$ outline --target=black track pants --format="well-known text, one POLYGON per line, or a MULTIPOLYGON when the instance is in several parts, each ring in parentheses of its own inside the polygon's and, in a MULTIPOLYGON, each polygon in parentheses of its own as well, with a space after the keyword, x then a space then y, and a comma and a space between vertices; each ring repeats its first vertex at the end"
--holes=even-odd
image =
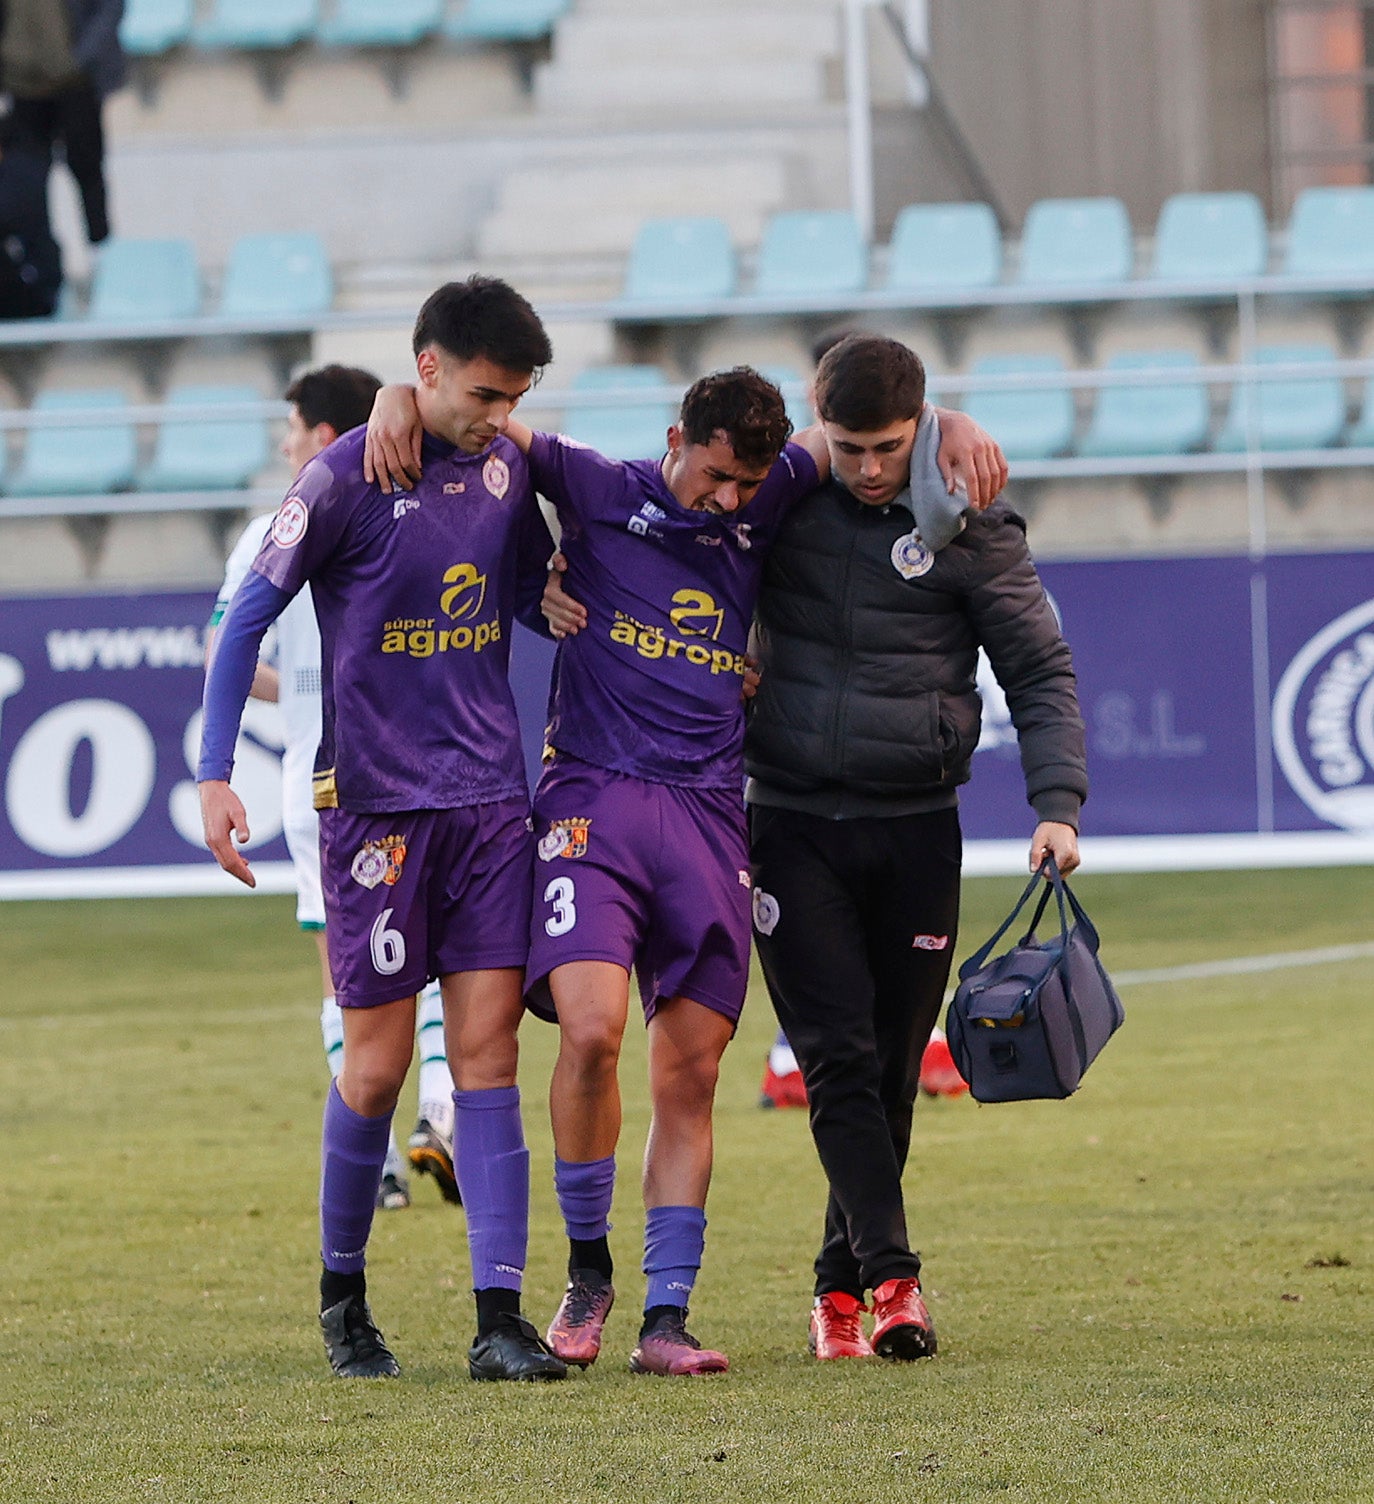
POLYGON ((776 1013, 801 1066, 810 1102, 811 1130, 830 1185, 823 1246, 816 1262, 816 1294, 842 1289, 859 1297, 888 1279, 917 1275, 921 1262, 909 1244, 901 1183, 908 1152, 921 1056, 939 1012, 956 940, 962 843, 957 809, 890 818, 834 820, 757 805, 750 810, 756 944, 776 1013))

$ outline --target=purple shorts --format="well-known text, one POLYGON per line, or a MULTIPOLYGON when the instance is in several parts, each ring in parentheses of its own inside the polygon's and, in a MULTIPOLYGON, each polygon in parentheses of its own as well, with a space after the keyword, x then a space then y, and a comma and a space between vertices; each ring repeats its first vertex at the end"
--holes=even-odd
POLYGON ((329 961, 340 1006, 373 1007, 417 993, 432 978, 454 972, 525 965, 528 941, 532 848, 526 803, 520 799, 456 809, 363 815, 333 808, 320 811, 321 870, 329 961))
POLYGON ((536 861, 526 1004, 542 1018, 555 1018, 546 980, 553 968, 575 961, 600 960, 636 969, 646 1020, 660 1001, 682 995, 737 1021, 748 982, 751 895, 743 803, 739 792, 684 788, 644 781, 561 757, 542 776, 535 797, 536 861))

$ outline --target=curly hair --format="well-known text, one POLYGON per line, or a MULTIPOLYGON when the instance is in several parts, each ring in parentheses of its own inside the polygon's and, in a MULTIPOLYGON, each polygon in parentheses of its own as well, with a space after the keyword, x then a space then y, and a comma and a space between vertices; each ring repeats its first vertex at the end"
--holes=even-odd
POLYGON ((747 465, 770 465, 779 456, 793 429, 778 387, 751 367, 740 366, 702 377, 691 386, 684 396, 678 421, 688 444, 709 444, 717 431, 725 433, 738 460, 747 465))

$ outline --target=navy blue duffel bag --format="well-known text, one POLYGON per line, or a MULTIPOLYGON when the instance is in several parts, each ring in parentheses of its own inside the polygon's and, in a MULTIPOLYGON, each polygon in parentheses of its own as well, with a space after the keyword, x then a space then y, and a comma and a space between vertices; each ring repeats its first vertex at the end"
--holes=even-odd
POLYGON ((946 1031, 952 1056, 976 1100, 987 1103, 1070 1096, 1078 1087, 1085 1071, 1124 1019, 1123 1007, 1098 956, 1098 934, 1082 907, 1061 876, 1053 857, 1047 857, 996 934, 960 967, 958 988, 947 1012, 946 1031), (990 961, 989 957, 1039 885, 1043 890, 1026 935, 1008 951, 990 961), (1057 899, 1060 933, 1042 942, 1035 936, 1052 894, 1057 899))

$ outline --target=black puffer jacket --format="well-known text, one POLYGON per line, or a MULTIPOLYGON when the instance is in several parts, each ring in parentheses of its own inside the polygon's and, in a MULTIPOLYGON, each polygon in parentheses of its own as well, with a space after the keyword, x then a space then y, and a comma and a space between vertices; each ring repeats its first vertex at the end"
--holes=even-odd
POLYGON ((953 805, 957 786, 967 781, 980 730, 981 703, 975 687, 978 646, 985 647, 1007 700, 1018 735, 1029 800, 1039 817, 1074 824, 1087 789, 1084 737, 1070 656, 1029 555, 1023 521, 1002 502, 971 518, 964 532, 936 555, 928 572, 905 579, 894 563, 894 548, 912 529, 911 513, 897 506, 875 510, 832 481, 804 500, 785 524, 769 560, 758 612, 762 682, 752 708, 745 744, 751 801, 832 815, 913 812, 953 805))

